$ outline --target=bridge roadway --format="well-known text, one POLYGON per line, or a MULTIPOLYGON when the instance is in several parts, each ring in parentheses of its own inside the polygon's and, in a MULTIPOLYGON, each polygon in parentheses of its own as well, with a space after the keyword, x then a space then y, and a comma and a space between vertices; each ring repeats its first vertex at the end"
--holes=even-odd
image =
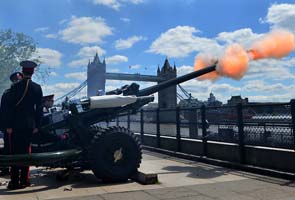
POLYGON ((71 176, 69 180, 64 182, 57 182, 55 179, 55 173, 59 170, 50 170, 42 168, 33 168, 31 172, 31 179, 33 186, 23 189, 12 191, 7 190, 5 184, 8 181, 8 177, 1 178, 0 195, 0 200, 41 200, 45 199, 64 200, 76 200, 80 199, 87 200, 153 200, 164 199, 175 200, 179 199, 184 200, 257 200, 295 200, 295 191, 294 182, 243 172, 177 158, 151 152, 145 151, 143 157, 143 162, 141 166, 141 172, 157 173, 159 178, 159 183, 154 185, 141 185, 132 181, 126 183, 116 184, 104 184, 98 181, 90 171, 71 176))
POLYGON ((149 75, 135 74, 117 73, 106 73, 106 79, 113 80, 121 80, 138 81, 156 82, 167 80, 165 79, 157 76, 149 75))

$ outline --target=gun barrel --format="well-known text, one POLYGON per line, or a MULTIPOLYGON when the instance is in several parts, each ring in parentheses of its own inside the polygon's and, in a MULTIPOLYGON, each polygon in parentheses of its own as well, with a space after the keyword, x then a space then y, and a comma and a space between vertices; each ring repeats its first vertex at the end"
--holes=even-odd
POLYGON ((165 81, 153 86, 143 89, 139 91, 137 96, 145 96, 150 95, 166 88, 171 86, 176 85, 181 83, 192 79, 198 77, 216 70, 216 65, 214 65, 203 69, 196 71, 190 73, 176 78, 165 81))
POLYGON ((49 166, 56 162, 66 161, 70 161, 71 159, 75 159, 80 156, 83 152, 81 149, 68 149, 70 150, 65 150, 52 152, 38 153, 27 154, 7 155, 0 155, 0 165, 1 167, 15 165, 19 165, 28 166, 32 165, 43 166, 49 165, 49 166))

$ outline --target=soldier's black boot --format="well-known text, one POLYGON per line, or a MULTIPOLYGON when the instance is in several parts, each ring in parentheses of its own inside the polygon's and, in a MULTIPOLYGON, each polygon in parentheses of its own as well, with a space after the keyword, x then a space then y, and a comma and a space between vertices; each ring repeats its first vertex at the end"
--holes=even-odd
POLYGON ((7 189, 14 190, 14 189, 18 189, 20 188, 19 181, 19 168, 14 166, 12 166, 11 169, 11 174, 10 172, 11 177, 11 181, 8 184, 7 189))
POLYGON ((29 187, 31 185, 29 179, 29 167, 27 166, 25 167, 21 167, 20 180, 20 187, 22 188, 29 187))
POLYGON ((8 184, 7 189, 12 190, 20 189, 20 187, 19 183, 18 183, 14 181, 10 181, 8 184))
POLYGON ((24 182, 21 182, 19 186, 21 188, 25 188, 31 186, 31 183, 28 181, 24 182))

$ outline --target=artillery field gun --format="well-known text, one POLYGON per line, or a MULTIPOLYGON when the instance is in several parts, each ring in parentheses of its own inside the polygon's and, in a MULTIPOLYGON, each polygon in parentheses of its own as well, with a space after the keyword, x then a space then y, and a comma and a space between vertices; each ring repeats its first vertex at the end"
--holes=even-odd
POLYGON ((146 104, 153 101, 154 97, 150 95, 171 86, 187 81, 215 70, 215 65, 210 67, 199 70, 161 83, 141 90, 140 91, 138 85, 126 86, 120 90, 111 91, 104 96, 97 96, 79 100, 79 102, 70 102, 64 105, 64 109, 45 116, 43 118, 43 126, 39 133, 33 141, 33 153, 20 155, 0 155, 0 166, 10 166, 15 164, 22 165, 73 168, 79 168, 82 170, 92 170, 96 177, 105 181, 125 181, 138 171, 142 157, 141 144, 138 138, 129 130, 125 128, 115 126, 107 128, 103 128, 96 125, 97 123, 111 120, 117 116, 136 111, 146 104), (116 95, 122 93, 123 95, 116 95))

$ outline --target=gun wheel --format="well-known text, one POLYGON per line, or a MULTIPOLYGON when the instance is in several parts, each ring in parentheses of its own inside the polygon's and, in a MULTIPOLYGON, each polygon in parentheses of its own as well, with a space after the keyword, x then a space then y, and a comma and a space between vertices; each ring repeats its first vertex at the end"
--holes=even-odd
POLYGON ((126 181, 136 172, 140 165, 142 156, 140 141, 138 139, 131 131, 125 128, 121 127, 109 127, 96 134, 90 146, 89 153, 89 158, 92 170, 94 174, 97 178, 101 179, 106 182, 121 182, 126 181))

